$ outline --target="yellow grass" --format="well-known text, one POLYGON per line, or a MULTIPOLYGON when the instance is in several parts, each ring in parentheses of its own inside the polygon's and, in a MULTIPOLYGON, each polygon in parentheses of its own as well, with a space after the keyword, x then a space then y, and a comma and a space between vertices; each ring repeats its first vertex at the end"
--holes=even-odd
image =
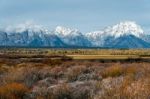
POLYGON ((113 77, 120 76, 122 73, 123 75, 123 68, 119 65, 115 65, 117 66, 111 66, 105 69, 101 74, 103 78, 109 77, 113 77))
POLYGON ((115 59, 113 60, 120 59, 126 59, 131 58, 135 59, 140 58, 138 56, 134 55, 67 55, 68 57, 72 57, 74 59, 115 59))

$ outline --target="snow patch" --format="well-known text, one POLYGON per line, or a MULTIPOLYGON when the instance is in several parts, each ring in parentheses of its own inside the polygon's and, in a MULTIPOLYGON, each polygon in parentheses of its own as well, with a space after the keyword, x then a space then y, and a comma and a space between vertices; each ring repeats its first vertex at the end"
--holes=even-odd
POLYGON ((136 22, 130 21, 126 21, 124 22, 120 22, 120 23, 109 28, 105 30, 104 31, 108 33, 109 31, 110 35, 117 37, 115 38, 125 35, 133 35, 137 37, 141 37, 139 36, 144 33, 143 28, 142 30, 141 26, 137 25, 136 22))
POLYGON ((55 30, 55 33, 58 35, 65 36, 72 35, 76 35, 80 34, 79 30, 75 29, 73 29, 61 26, 57 26, 55 30))

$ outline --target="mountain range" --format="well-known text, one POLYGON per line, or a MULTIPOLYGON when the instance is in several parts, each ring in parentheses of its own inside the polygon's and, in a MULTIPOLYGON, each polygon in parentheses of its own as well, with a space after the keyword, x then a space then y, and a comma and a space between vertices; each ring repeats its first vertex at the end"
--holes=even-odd
POLYGON ((144 31, 141 26, 132 21, 125 21, 123 22, 119 22, 121 23, 111 26, 107 27, 99 31, 96 31, 87 33, 83 33, 76 29, 66 28, 67 27, 58 26, 54 29, 51 31, 50 31, 43 27, 38 25, 28 24, 21 24, 17 26, 11 27, 7 27, 3 29, 0 29, 0 46, 11 46, 30 47, 99 47, 118 48, 150 48, 150 35, 149 35, 146 33, 144 31))

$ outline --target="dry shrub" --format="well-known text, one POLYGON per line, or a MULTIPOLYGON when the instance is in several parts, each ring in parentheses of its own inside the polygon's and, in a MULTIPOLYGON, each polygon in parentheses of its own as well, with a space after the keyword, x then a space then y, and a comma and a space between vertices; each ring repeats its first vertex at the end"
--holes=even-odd
POLYGON ((44 86, 35 86, 33 87, 31 92, 27 94, 25 99, 51 99, 50 96, 51 98, 51 93, 48 93, 48 89, 47 91, 48 87, 44 86))
POLYGON ((22 84, 18 83, 10 83, 12 84, 8 84, 0 87, 0 99, 22 99, 24 95, 28 92, 29 92, 28 88, 22 84))
POLYGON ((71 94, 72 96, 72 91, 71 87, 67 84, 63 84, 59 85, 57 87, 48 89, 50 90, 49 96, 48 94, 47 98, 52 99, 72 99, 71 96, 72 98, 71 94))
POLYGON ((98 89, 98 82, 96 81, 92 81, 80 82, 76 81, 78 82, 72 83, 72 85, 73 89, 72 87, 73 93, 72 91, 73 94, 72 95, 73 99, 94 99, 92 98, 96 93, 96 92, 98 89))
POLYGON ((134 76, 132 75, 128 75, 124 76, 124 79, 121 87, 120 90, 123 90, 128 86, 135 81, 134 76))
POLYGON ((5 66, 0 66, 0 74, 2 74, 8 72, 8 71, 10 67, 3 65, 5 66))
POLYGON ((50 76, 56 79, 61 78, 64 74, 65 67, 64 69, 64 67, 56 66, 52 68, 49 73, 50 73, 50 76))
POLYGON ((135 75, 138 71, 138 67, 131 65, 133 66, 127 66, 123 68, 123 71, 125 75, 135 75))
POLYGON ((135 75, 138 71, 137 67, 135 66, 122 66, 119 64, 118 64, 108 67, 105 69, 104 70, 101 74, 103 78, 112 77, 116 77, 122 75, 135 75))
POLYGON ((111 77, 115 77, 119 76, 123 74, 123 70, 122 66, 117 64, 118 65, 108 67, 105 69, 104 70, 101 74, 103 78, 111 77))
POLYGON ((41 98, 46 99, 73 99, 71 98, 72 96, 72 89, 70 85, 66 83, 61 83, 63 84, 58 84, 47 87, 40 87, 40 86, 36 88, 33 88, 31 94, 30 92, 27 96, 27 99, 29 98, 30 99, 30 98, 33 99, 43 99, 41 98))
POLYGON ((143 78, 145 79, 141 79, 137 81, 133 82, 129 85, 124 88, 124 95, 131 98, 132 99, 141 99, 141 98, 145 99, 149 99, 150 97, 150 79, 148 78, 143 78))
MULTIPOLYGON (((118 87, 119 84, 116 83, 112 88, 103 88, 101 89, 105 91, 100 91, 100 94, 96 95, 97 96, 93 99, 143 99, 141 98, 145 99, 149 99, 150 95, 150 82, 149 78, 139 79, 141 80, 135 81, 134 81, 132 77, 128 75, 129 76, 126 76, 121 84, 122 85, 118 87)), ((106 86, 111 86, 111 83, 108 85, 106 86)))
POLYGON ((75 66, 71 68, 70 67, 67 73, 67 80, 73 82, 71 81, 75 81, 78 80, 78 76, 84 73, 87 69, 85 66, 75 66))
POLYGON ((69 84, 65 83, 50 87, 49 90, 49 96, 45 98, 54 99, 92 99, 93 92, 95 89, 95 82, 74 82, 76 83, 71 83, 69 84))
POLYGON ((150 77, 150 67, 149 63, 144 63, 140 64, 141 66, 137 68, 141 68, 140 69, 139 71, 140 71, 142 76, 145 77, 150 77))
POLYGON ((31 87, 33 83, 34 83, 39 80, 38 69, 36 68, 37 69, 33 68, 25 67, 20 67, 22 68, 18 68, 12 69, 11 74, 10 72, 8 76, 7 74, 6 81, 7 83, 16 82, 23 83, 29 87, 31 87))
POLYGON ((114 78, 110 77, 102 80, 102 82, 100 82, 98 86, 100 90, 98 91, 97 92, 97 93, 94 97, 93 99, 123 99, 125 98, 120 98, 122 91, 123 90, 120 90, 121 85, 122 87, 123 77, 119 76, 121 77, 116 77, 114 78))
POLYGON ((7 83, 14 82, 24 83, 26 86, 31 87, 38 81, 45 78, 49 76, 49 69, 45 67, 46 69, 41 68, 43 67, 19 67, 21 68, 16 68, 12 69, 10 73, 6 76, 5 80, 7 83))

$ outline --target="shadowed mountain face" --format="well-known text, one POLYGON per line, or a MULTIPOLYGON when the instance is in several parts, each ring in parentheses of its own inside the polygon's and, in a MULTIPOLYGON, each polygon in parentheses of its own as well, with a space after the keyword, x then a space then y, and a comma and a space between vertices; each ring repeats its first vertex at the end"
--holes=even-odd
POLYGON ((2 30, 0 32, 0 46, 17 46, 36 47, 101 47, 120 48, 149 48, 150 46, 150 35, 145 34, 141 27, 134 22, 126 21, 128 22, 122 22, 116 25, 108 27, 101 31, 92 32, 88 33, 82 33, 78 30, 59 26, 54 29, 54 30, 50 32, 46 29, 42 27, 35 25, 29 25, 22 27, 17 28, 19 27, 14 28, 10 31, 2 30))
POLYGON ((136 37, 132 35, 125 35, 127 36, 123 36, 115 39, 114 38, 110 38, 112 37, 106 39, 106 43, 105 44, 104 43, 105 47, 118 48, 149 48, 150 46, 150 44, 143 40, 136 37))
POLYGON ((25 32, 17 33, 10 33, 0 32, 0 45, 3 46, 24 46, 39 47, 48 47, 46 46, 53 47, 61 47, 65 45, 56 35, 48 34, 43 33, 45 32, 32 32, 32 34, 31 36, 31 32, 27 31, 23 31, 25 32))

